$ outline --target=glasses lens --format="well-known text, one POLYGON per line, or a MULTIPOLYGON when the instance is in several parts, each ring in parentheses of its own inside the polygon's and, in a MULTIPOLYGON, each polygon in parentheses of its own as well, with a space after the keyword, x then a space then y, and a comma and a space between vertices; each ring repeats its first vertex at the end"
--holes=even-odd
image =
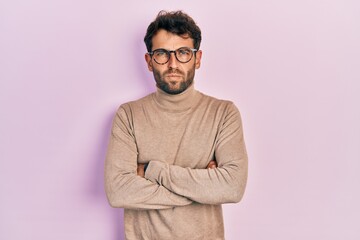
POLYGON ((182 48, 180 48, 176 50, 176 56, 178 60, 179 61, 183 63, 189 62, 192 57, 193 53, 193 52, 190 48, 184 47, 182 48))
POLYGON ((163 49, 157 49, 153 51, 152 56, 157 63, 160 64, 164 64, 168 62, 170 57, 171 52, 174 52, 175 55, 177 60, 182 63, 186 63, 190 61, 193 56, 193 50, 190 48, 186 47, 182 47, 174 51, 170 51, 163 49))
POLYGON ((160 64, 163 64, 167 62, 169 58, 169 52, 164 49, 158 49, 153 52, 153 57, 156 62, 160 64))

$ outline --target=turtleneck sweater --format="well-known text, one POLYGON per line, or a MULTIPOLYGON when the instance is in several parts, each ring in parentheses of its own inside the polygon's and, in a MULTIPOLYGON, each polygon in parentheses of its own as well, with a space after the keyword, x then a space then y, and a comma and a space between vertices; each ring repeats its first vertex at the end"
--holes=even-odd
POLYGON ((110 206, 124 208, 125 239, 134 240, 172 240, 183 239, 196 240, 200 239, 213 240, 224 239, 224 228, 221 204, 239 202, 243 195, 247 179, 247 155, 244 142, 241 118, 238 110, 232 102, 218 99, 208 96, 194 89, 193 85, 180 94, 172 95, 166 93, 160 89, 138 100, 122 104, 114 117, 105 164, 105 187, 110 206), (148 164, 144 178, 137 175, 137 167, 138 163, 148 164), (216 160, 218 166, 214 169, 205 169, 211 160, 216 160))

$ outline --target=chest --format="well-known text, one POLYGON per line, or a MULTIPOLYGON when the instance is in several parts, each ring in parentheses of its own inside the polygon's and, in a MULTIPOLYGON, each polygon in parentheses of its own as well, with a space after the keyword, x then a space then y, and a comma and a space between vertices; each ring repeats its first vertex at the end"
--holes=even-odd
POLYGON ((153 160, 166 162, 184 167, 197 168, 205 168, 209 161, 213 159, 218 133, 220 127, 222 123, 223 115, 220 111, 211 111, 205 108, 199 108, 194 111, 179 113, 160 112, 155 113, 143 111, 134 117, 134 133, 138 149, 138 162, 147 162, 153 160))

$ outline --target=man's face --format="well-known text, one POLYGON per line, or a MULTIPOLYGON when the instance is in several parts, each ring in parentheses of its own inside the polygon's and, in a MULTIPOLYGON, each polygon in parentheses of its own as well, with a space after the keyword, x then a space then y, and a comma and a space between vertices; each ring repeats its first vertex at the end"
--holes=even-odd
MULTIPOLYGON (((193 81, 195 73, 195 69, 198 69, 200 66, 202 51, 197 51, 189 62, 185 63, 182 63, 177 60, 174 53, 170 53, 170 58, 168 62, 162 65, 155 62, 153 58, 149 54, 145 54, 145 59, 147 63, 149 71, 152 71, 156 82, 157 86, 164 91, 170 94, 177 94, 182 92, 188 88, 193 81)), ((184 38, 175 34, 173 34, 162 29, 160 29, 152 39, 152 51, 158 49, 174 50, 178 49, 182 47, 194 48, 193 39, 189 38, 184 38)))

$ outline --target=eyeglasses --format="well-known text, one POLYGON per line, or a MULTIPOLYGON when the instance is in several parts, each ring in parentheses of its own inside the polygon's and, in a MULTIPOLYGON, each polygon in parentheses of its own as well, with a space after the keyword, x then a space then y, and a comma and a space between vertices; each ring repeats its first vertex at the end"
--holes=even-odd
POLYGON ((157 63, 162 65, 167 63, 169 61, 171 53, 174 53, 175 57, 178 61, 182 63, 186 63, 190 61, 192 58, 195 52, 199 51, 198 50, 187 47, 181 47, 181 48, 174 50, 168 51, 170 50, 162 49, 162 48, 154 50, 153 51, 148 53, 154 60, 157 63))

